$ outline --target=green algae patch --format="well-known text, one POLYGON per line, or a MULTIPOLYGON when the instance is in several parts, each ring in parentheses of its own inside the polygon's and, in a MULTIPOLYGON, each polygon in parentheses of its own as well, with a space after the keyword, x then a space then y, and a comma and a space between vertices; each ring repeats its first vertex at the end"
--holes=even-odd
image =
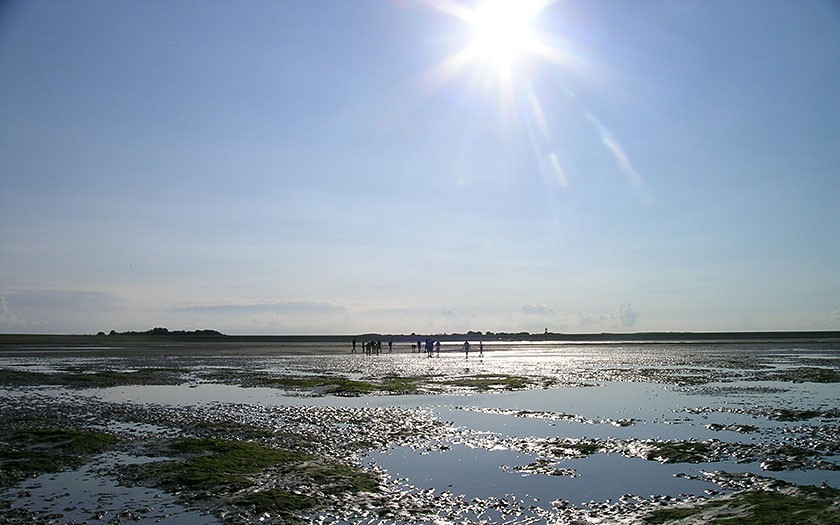
POLYGON ((555 453, 560 456, 581 457, 586 457, 594 454, 600 452, 602 448, 601 444, 596 441, 588 440, 564 440, 562 446, 554 450, 555 453))
POLYGON ((47 374, 39 372, 33 372, 24 370, 8 369, 0 369, 0 384, 7 387, 14 386, 26 386, 43 385, 47 384, 51 385, 56 383, 55 379, 51 378, 54 374, 47 374))
POLYGON ((201 500, 219 509, 229 505, 250 509, 257 513, 281 514, 288 523, 297 521, 295 513, 318 508, 326 504, 325 495, 367 492, 379 492, 379 480, 375 475, 354 467, 295 450, 265 447, 255 442, 207 438, 186 438, 169 443, 161 452, 178 458, 125 467, 126 479, 177 493, 186 501, 201 500), (310 493, 302 494, 302 487, 307 487, 310 493))
POLYGON ((378 390, 376 385, 370 382, 354 380, 336 376, 301 377, 293 376, 284 376, 280 377, 265 378, 262 384, 266 386, 288 389, 301 390, 311 390, 326 394, 349 396, 355 396, 369 394, 378 390))
POLYGON ((333 376, 321 376, 323 377, 307 378, 294 377, 282 378, 274 381, 274 386, 281 386, 289 388, 304 388, 320 390, 327 394, 343 396, 355 396, 386 393, 391 394, 409 394, 416 393, 424 379, 420 377, 409 377, 389 376, 379 380, 356 380, 333 376))
POLYGON ((315 463, 300 472, 308 477, 325 492, 331 494, 337 494, 347 492, 353 493, 366 492, 377 492, 379 488, 379 482, 376 476, 356 468, 338 463, 331 463, 319 464, 315 463))
POLYGON ((223 437, 239 439, 261 439, 274 437, 278 434, 270 429, 253 426, 232 421, 201 421, 186 427, 190 434, 201 436, 223 437))
POLYGON ((700 514, 701 510, 695 507, 680 507, 676 508, 668 508, 660 509, 646 516, 644 523, 653 525, 657 525, 678 522, 683 519, 700 514))
POLYGON ((100 453, 112 447, 119 441, 116 437, 106 433, 71 429, 46 428, 48 429, 19 430, 2 436, 3 447, 0 451, 0 485, 8 486, 24 478, 50 472, 57 472, 82 465, 90 456, 100 453))
POLYGON ((644 455, 645 459, 658 461, 662 463, 699 463, 707 461, 709 457, 713 452, 712 446, 707 443, 699 442, 689 442, 677 441, 675 442, 658 442, 653 444, 650 448, 646 450, 644 455))
POLYGON ((639 369, 622 370, 618 371, 619 375, 624 376, 631 380, 635 377, 641 378, 647 381, 665 384, 671 384, 679 386, 695 386, 707 384, 714 379, 707 371, 701 369, 693 370, 681 369, 683 370, 652 368, 641 368, 639 369))
POLYGON ((428 381, 428 377, 403 377, 391 376, 383 379, 380 386, 381 386, 382 390, 392 394, 401 395, 414 394, 420 392, 420 387, 424 382, 428 381))
POLYGON ((741 492, 731 496, 691 506, 659 509, 645 516, 644 523, 651 524, 704 523, 724 525, 759 525, 769 523, 784 525, 822 524, 837 523, 840 515, 840 491, 831 488, 797 487, 787 485, 781 490, 764 491, 760 490, 741 492))
POLYGON ((836 409, 826 410, 821 411, 808 409, 778 408, 770 411, 767 415, 769 419, 786 422, 799 421, 803 421, 816 418, 826 418, 831 419, 840 418, 840 410, 836 409))
POLYGON ((495 389, 496 390, 519 390, 529 388, 534 386, 538 383, 534 379, 522 376, 501 374, 479 374, 474 376, 442 380, 437 383, 439 384, 481 390, 495 389))
POLYGON ((772 380, 799 383, 809 382, 818 383, 835 383, 840 382, 840 371, 833 368, 809 367, 799 367, 790 370, 776 371, 766 374, 766 378, 772 380))
POLYGON ((190 456, 182 462, 168 462, 164 480, 179 487, 200 490, 211 490, 221 487, 242 488, 248 485, 249 477, 270 467, 283 466, 311 459, 309 455, 300 452, 282 449, 269 449, 251 442, 205 438, 191 438, 175 442, 170 445, 170 450, 176 453, 190 456))
POLYGON ((178 369, 160 368, 145 368, 133 371, 106 371, 87 373, 59 374, 65 386, 77 388, 103 388, 130 385, 171 385, 180 383, 182 371, 178 369))
POLYGON ((267 489, 249 494, 243 497, 236 502, 237 506, 243 506, 251 507, 257 513, 283 513, 285 514, 299 512, 316 507, 319 504, 317 498, 291 492, 287 490, 278 488, 267 489))
POLYGON ((425 376, 410 377, 394 376, 388 376, 381 378, 351 379, 337 375, 315 375, 311 376, 283 375, 278 376, 265 373, 243 374, 235 370, 217 370, 203 375, 204 379, 229 384, 233 383, 246 387, 265 387, 296 391, 318 395, 331 395, 351 397, 376 394, 385 394, 400 395, 418 393, 422 385, 428 382, 429 378, 425 376))
POLYGON ((166 385, 181 384, 184 370, 167 368, 145 368, 132 371, 110 371, 88 372, 76 370, 47 373, 5 369, 0 370, 0 385, 9 386, 63 386, 69 388, 102 388, 129 385, 166 385))

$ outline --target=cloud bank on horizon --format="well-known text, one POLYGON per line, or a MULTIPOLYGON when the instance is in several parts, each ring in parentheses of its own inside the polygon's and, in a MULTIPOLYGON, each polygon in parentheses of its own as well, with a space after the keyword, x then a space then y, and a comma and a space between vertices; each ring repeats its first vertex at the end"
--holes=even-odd
POLYGON ((647 0, 626 5, 597 0, 469 1, 254 2, 250 4, 59 2, 7 2, 0 10, 0 215, 0 333, 94 333, 101 330, 214 329, 233 334, 504 331, 561 332, 792 330, 840 330, 840 97, 840 10, 831 0, 783 4, 647 0))

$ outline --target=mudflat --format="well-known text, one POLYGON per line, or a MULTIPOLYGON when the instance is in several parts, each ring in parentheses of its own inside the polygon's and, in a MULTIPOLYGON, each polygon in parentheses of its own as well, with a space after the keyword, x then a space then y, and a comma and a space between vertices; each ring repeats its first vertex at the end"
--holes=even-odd
POLYGON ((832 341, 629 342, 483 341, 465 355, 461 341, 444 341, 439 355, 413 352, 409 340, 397 340, 391 353, 351 353, 350 339, 188 339, 93 336, 2 337, 0 343, 0 489, 0 523, 138 522, 143 523, 348 523, 509 522, 700 523, 725 518, 823 523, 835 523, 840 499, 840 397, 840 348, 832 341))

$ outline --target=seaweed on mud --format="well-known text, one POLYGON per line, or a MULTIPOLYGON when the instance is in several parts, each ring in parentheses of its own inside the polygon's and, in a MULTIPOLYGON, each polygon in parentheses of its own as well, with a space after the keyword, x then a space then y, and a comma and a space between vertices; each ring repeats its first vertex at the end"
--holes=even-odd
POLYGON ((523 475, 537 475, 560 476, 575 478, 580 475, 577 470, 570 468, 562 468, 555 465, 556 461, 544 458, 540 458, 526 465, 520 466, 503 466, 503 471, 517 473, 523 475))
POLYGON ((161 368, 144 368, 129 372, 119 371, 106 371, 90 372, 80 371, 47 373, 5 369, 0 370, 0 384, 7 386, 62 386, 70 388, 99 388, 129 385, 168 385, 181 383, 183 371, 179 369, 161 368))
POLYGON ((50 472, 56 472, 81 465, 91 456, 106 450, 118 442, 118 438, 108 433, 73 429, 43 428, 42 429, 20 430, 7 433, 2 436, 3 447, 0 451, 0 486, 9 486, 27 477, 50 472))
POLYGON ((188 438, 171 443, 169 449, 177 454, 189 456, 184 461, 158 463, 154 465, 163 467, 164 484, 171 484, 181 488, 190 488, 196 490, 214 490, 222 487, 243 488, 248 485, 248 476, 256 474, 264 469, 275 466, 283 466, 311 459, 309 455, 295 451, 280 449, 268 449, 251 442, 205 438, 188 438))
POLYGON ((768 450, 766 454, 766 459, 762 462, 761 466, 763 470, 774 471, 782 471, 786 470, 818 468, 824 470, 840 470, 837 465, 821 459, 821 452, 815 449, 785 444, 768 450))
POLYGON ((326 394, 349 396, 367 395, 379 390, 377 386, 372 383, 335 376, 309 377, 302 377, 285 376, 272 378, 266 382, 265 386, 269 386, 290 389, 303 389, 319 391, 326 394))
POLYGON ((539 384, 534 378, 514 375, 502 374, 478 374, 474 376, 447 379, 438 381, 438 384, 482 390, 492 389, 503 390, 519 390, 529 388, 539 384))
POLYGON ((810 382, 817 383, 835 383, 840 382, 840 371, 834 368, 814 367, 799 367, 795 368, 761 373, 757 377, 762 380, 767 380, 798 383, 810 382))
POLYGON ((357 396, 381 393, 392 394, 409 394, 418 392, 420 383, 427 379, 423 377, 410 377, 388 376, 378 380, 357 380, 335 375, 298 376, 294 375, 275 375, 264 373, 249 373, 245 374, 231 370, 218 370, 203 375, 208 380, 251 387, 256 386, 308 392, 315 394, 324 394, 342 396, 357 396))
POLYGON ((648 381, 684 387, 703 385, 713 381, 727 380, 707 370, 701 369, 687 369, 653 368, 641 368, 635 369, 631 368, 629 369, 618 369, 612 371, 615 376, 612 380, 627 381, 648 381))
POLYGON ((354 467, 296 450, 265 447, 254 442, 206 438, 185 438, 170 442, 161 452, 176 459, 123 467, 123 479, 154 486, 180 494, 187 501, 203 500, 219 510, 226 505, 251 508, 256 513, 279 512, 285 521, 295 521, 294 513, 320 507, 326 503, 325 495, 378 491, 379 481, 375 475, 354 467), (301 487, 314 487, 309 495, 301 495, 301 487))
POLYGON ((47 384, 56 384, 52 374, 47 374, 39 372, 33 372, 24 370, 8 369, 0 369, 0 384, 7 387, 16 386, 27 386, 47 384))
POLYGON ((733 424, 725 425, 717 423, 706 424, 706 428, 713 431, 731 431, 741 433, 753 433, 758 431, 758 427, 753 425, 741 424, 733 424))
POLYGON ((68 387, 83 388, 100 388, 129 385, 169 385, 181 383, 181 377, 182 371, 178 369, 160 368, 144 368, 129 372, 119 371, 105 371, 89 373, 78 373, 61 375, 62 383, 68 387))
POLYGON ((795 409, 791 408, 774 408, 766 412, 768 418, 773 420, 790 422, 791 421, 802 421, 820 417, 827 418, 836 418, 840 417, 840 410, 835 409, 829 410, 795 409))
POLYGON ((694 518, 697 523, 753 525, 772 523, 782 525, 821 524, 838 523, 840 514, 840 491, 831 488, 797 487, 780 483, 781 488, 777 490, 752 490, 740 492, 730 496, 693 505, 658 509, 644 517, 644 523, 653 524, 684 523, 687 518, 694 518))
POLYGON ((709 458, 713 451, 713 447, 709 443, 688 441, 674 441, 670 442, 657 442, 650 444, 648 448, 644 451, 644 458, 648 460, 654 460, 664 463, 699 463, 708 461, 709 458))
POLYGON ((380 383, 383 390, 389 393, 402 395, 409 394, 414 394, 420 392, 420 385, 429 379, 425 376, 409 377, 389 376, 384 378, 380 383))
POLYGON ((225 436, 229 438, 242 439, 255 439, 270 438, 275 436, 277 432, 264 428, 259 428, 254 426, 233 421, 201 421, 184 427, 191 433, 203 437, 216 437, 225 436))
POLYGON ((345 396, 357 396, 375 394, 392 394, 396 395, 413 394, 425 391, 433 391, 455 387, 476 390, 518 390, 540 386, 546 387, 552 385, 552 380, 547 378, 540 380, 530 377, 505 374, 480 374, 473 376, 448 378, 444 379, 429 375, 411 376, 403 376, 391 375, 380 378, 351 379, 338 375, 316 375, 312 376, 284 375, 274 375, 266 373, 256 373, 242 374, 232 370, 216 371, 204 375, 205 379, 249 386, 257 386, 309 392, 309 393, 345 396))
POLYGON ((314 508, 318 503, 317 498, 292 492, 288 490, 279 488, 272 488, 265 490, 257 491, 246 495, 237 501, 236 505, 242 507, 250 507, 256 514, 275 513, 279 513, 284 514, 284 521, 289 522, 305 522, 288 515, 314 508))
POLYGON ((599 441, 582 439, 570 439, 568 438, 563 440, 561 445, 553 449, 552 453, 557 456, 565 457, 572 458, 570 457, 580 458, 592 455, 602 450, 602 445, 599 441))

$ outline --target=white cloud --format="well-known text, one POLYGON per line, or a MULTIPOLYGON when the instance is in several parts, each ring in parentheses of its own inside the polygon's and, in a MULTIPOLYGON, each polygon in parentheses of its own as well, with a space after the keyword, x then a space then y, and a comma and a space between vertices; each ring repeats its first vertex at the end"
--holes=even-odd
POLYGON ((636 321, 638 317, 638 313, 632 309, 631 303, 627 303, 620 305, 618 313, 618 319, 623 327, 629 328, 634 326, 636 321))
POLYGON ((346 333, 355 331, 348 326, 348 312, 344 306, 328 302, 294 300, 292 301, 240 301, 221 303, 198 304, 175 306, 162 311, 165 318, 159 323, 175 326, 201 326, 208 327, 232 334, 309 334, 346 333))
POLYGON ((814 320, 809 323, 810 329, 821 330, 835 330, 840 329, 840 307, 834 307, 826 310, 814 320))
POLYGON ((582 312, 580 311, 576 313, 576 324, 578 327, 590 330, 611 330, 629 328, 634 327, 639 314, 632 307, 630 303, 620 305, 616 311, 600 313, 582 312))
POLYGON ((15 327, 25 327, 27 332, 38 333, 75 333, 94 332, 112 327, 119 317, 125 313, 125 303, 122 298, 114 294, 98 291, 39 289, 18 289, 4 291, 0 305, 0 328, 9 332, 15 327))
POLYGON ((9 309, 8 305, 4 296, 0 296, 0 326, 4 326, 9 327, 24 324, 26 322, 20 319, 9 309))
POLYGON ((521 308, 520 312, 522 315, 529 316, 554 317, 555 311, 547 306, 526 304, 521 308))
POLYGON ((288 314, 319 314, 340 313, 345 311, 345 307, 326 302, 306 301, 281 301, 279 302, 250 302, 197 305, 190 305, 171 308, 170 312, 192 313, 237 314, 260 314, 265 313, 288 314))
POLYGON ((117 296, 106 292, 74 290, 53 290, 24 289, 10 291, 5 294, 5 298, 17 309, 41 309, 45 310, 58 309, 65 311, 71 311, 75 310, 86 311, 111 310, 122 306, 122 300, 117 296))

